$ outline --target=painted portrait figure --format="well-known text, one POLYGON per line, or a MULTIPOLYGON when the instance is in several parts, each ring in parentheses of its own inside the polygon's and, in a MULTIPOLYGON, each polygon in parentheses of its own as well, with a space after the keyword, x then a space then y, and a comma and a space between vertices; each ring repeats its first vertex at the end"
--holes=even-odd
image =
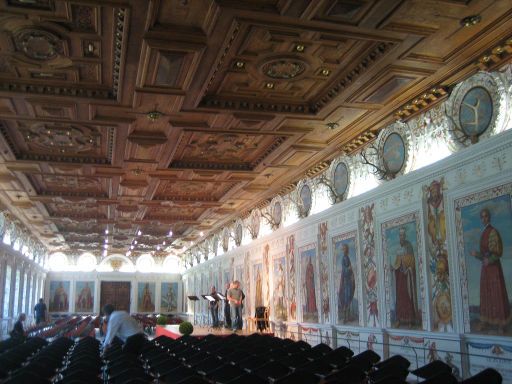
POLYGON ((318 310, 316 297, 315 274, 315 269, 314 264, 316 260, 316 248, 311 248, 311 246, 307 246, 300 249, 302 272, 303 277, 302 282, 303 300, 302 304, 303 312, 303 321, 314 322, 318 322, 318 310))
POLYGON ((399 240, 400 246, 397 252, 393 266, 395 278, 396 318, 396 322, 395 327, 405 324, 409 327, 417 324, 417 317, 418 311, 415 258, 414 250, 410 242, 406 237, 406 230, 404 226, 399 229, 399 240))
POLYGON ((69 293, 70 281, 52 281, 50 284, 50 305, 49 312, 65 312, 69 311, 69 293))
POLYGON ((342 251, 340 282, 338 290, 338 319, 343 321, 345 323, 349 322, 351 318, 351 309, 355 291, 355 281, 353 268, 349 256, 349 245, 345 243, 341 245, 342 251))
POLYGON ((486 190, 455 200, 457 235, 464 241, 459 241, 459 254, 461 258, 462 286, 467 289, 467 294, 463 294, 465 327, 470 332, 508 336, 512 334, 512 315, 510 297, 512 290, 512 238, 510 230, 512 226, 512 183, 507 185, 486 190))
POLYGON ((178 285, 175 281, 174 283, 161 283, 161 311, 171 312, 177 310, 178 285))
POLYGON ((386 321, 389 327, 408 329, 419 329, 426 326, 423 322, 423 310, 422 303, 424 299, 424 293, 422 275, 419 267, 423 265, 423 257, 418 251, 421 247, 422 238, 418 235, 420 226, 419 221, 419 212, 416 211, 382 223, 382 236, 385 265, 385 276, 386 292, 386 321))
POLYGON ((274 260, 274 268, 273 272, 274 282, 274 310, 276 319, 281 320, 287 320, 287 312, 285 300, 286 296, 285 262, 285 258, 282 257, 274 260))
POLYGON ((138 301, 138 312, 153 312, 155 309, 154 297, 155 287, 155 283, 139 283, 138 290, 139 290, 138 301))
POLYGON ((257 307, 264 306, 263 299, 263 293, 262 272, 262 264, 257 264, 254 266, 255 278, 255 305, 256 309, 257 307))
POLYGON ((76 301, 75 308, 76 306, 76 311, 81 312, 93 312, 93 302, 94 282, 89 282, 76 282, 76 292, 78 293, 76 297, 76 301))
POLYGON ((491 223, 491 213, 489 208, 485 207, 480 210, 480 217, 483 228, 480 238, 479 249, 471 251, 471 256, 475 257, 481 262, 480 283, 480 327, 484 328, 489 325, 497 327, 498 334, 504 334, 504 329, 510 321, 511 316, 507 290, 500 260, 503 255, 503 243, 500 233, 491 223))

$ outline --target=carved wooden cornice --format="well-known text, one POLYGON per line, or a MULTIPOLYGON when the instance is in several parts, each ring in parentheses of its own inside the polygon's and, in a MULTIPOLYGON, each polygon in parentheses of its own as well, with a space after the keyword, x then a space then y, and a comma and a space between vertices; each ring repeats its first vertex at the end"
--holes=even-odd
POLYGON ((398 110, 395 114, 396 119, 404 121, 409 119, 431 108, 446 98, 449 94, 449 88, 446 86, 436 86, 425 92, 420 96, 407 103, 398 110))
POLYGON ((512 60, 512 37, 510 37, 494 47, 481 56, 475 63, 481 70, 488 71, 495 69, 503 65, 508 61, 512 60))
POLYGON ((347 155, 356 152, 368 144, 376 138, 378 132, 367 131, 359 135, 355 138, 349 142, 342 146, 341 151, 347 155))

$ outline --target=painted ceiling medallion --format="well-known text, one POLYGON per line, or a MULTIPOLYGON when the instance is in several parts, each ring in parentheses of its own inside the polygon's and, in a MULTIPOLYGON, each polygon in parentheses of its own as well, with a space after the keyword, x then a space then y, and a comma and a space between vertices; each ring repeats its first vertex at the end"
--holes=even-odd
POLYGON ((37 123, 29 127, 20 129, 30 149, 38 149, 48 151, 54 153, 81 153, 93 151, 98 144, 100 135, 96 128, 88 126, 68 125, 51 125, 37 123))
POLYGON ((17 31, 14 35, 14 39, 17 49, 25 54, 29 59, 44 60, 48 60, 56 58, 58 55, 62 54, 62 42, 60 38, 51 32, 45 30, 32 28, 27 28, 17 31))
POLYGON ((274 59, 262 65, 262 72, 267 76, 273 79, 278 79, 285 80, 292 79, 298 76, 303 73, 306 69, 306 64, 302 61, 296 59, 283 58, 279 59, 274 59))

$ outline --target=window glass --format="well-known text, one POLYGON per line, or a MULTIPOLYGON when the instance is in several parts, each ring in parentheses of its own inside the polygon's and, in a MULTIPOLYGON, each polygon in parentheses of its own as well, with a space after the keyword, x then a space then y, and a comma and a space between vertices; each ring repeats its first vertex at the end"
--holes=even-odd
POLYGON ((28 287, 28 276, 26 272, 25 272, 23 276, 22 296, 22 301, 21 312, 23 313, 27 313, 27 307, 28 287))
POLYGON ((3 314, 3 318, 7 318, 9 317, 10 295, 11 279, 11 275, 12 271, 11 266, 7 265, 6 268, 5 282, 4 293, 4 301, 3 314))
POLYGON ((14 292, 13 313, 13 317, 15 318, 18 316, 19 312, 18 308, 19 300, 20 287, 21 277, 21 272, 20 270, 16 270, 15 281, 14 292))
POLYGON ((35 275, 32 275, 31 279, 30 277, 29 296, 29 302, 27 312, 30 313, 31 313, 33 307, 35 306, 34 301, 34 289, 35 275))

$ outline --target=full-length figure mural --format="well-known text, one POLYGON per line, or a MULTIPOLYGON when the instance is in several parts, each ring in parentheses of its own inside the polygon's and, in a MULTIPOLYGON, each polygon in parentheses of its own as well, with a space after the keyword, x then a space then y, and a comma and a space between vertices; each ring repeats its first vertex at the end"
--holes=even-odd
POLYGON ((400 328, 400 324, 406 324, 410 327, 416 324, 418 313, 418 308, 416 284, 416 276, 415 253, 411 243, 406 237, 406 227, 400 227, 399 232, 399 240, 400 246, 397 250, 393 267, 395 278, 395 295, 396 299, 395 304, 396 321, 395 326, 400 328))
POLYGON ((138 283, 138 312, 155 312, 155 303, 154 299, 155 295, 155 283, 145 283, 138 283))
POLYGON ((301 264, 302 277, 301 281, 303 322, 318 322, 318 310, 316 296, 315 276, 316 250, 316 245, 312 244, 299 249, 301 264))
POLYGON ((334 259, 336 267, 335 279, 337 286, 337 322, 341 324, 358 324, 358 301, 356 293, 357 260, 356 253, 356 232, 354 231, 349 233, 333 237, 333 245, 334 259))
POLYGON ((254 274, 255 286, 255 308, 262 306, 264 306, 263 299, 263 291, 262 270, 262 264, 260 263, 255 265, 254 264, 253 270, 254 274))
POLYGON ((274 266, 273 270, 274 286, 273 294, 274 302, 274 311, 276 319, 285 321, 287 320, 286 297, 286 279, 285 275, 286 267, 286 262, 284 257, 274 258, 274 266))
POLYGON ((69 311, 69 297, 70 281, 50 281, 50 299, 49 312, 65 312, 69 311))
POLYGON ((77 281, 75 290, 76 294, 75 299, 75 311, 80 312, 93 312, 94 294, 95 283, 86 281, 77 281))
POLYGON ((178 282, 170 283, 165 282, 161 284, 161 312, 171 312, 177 310, 178 286, 178 282))
POLYGON ((508 184, 505 188, 498 188, 475 194, 455 201, 456 207, 459 207, 456 218, 458 226, 462 231, 466 271, 462 274, 467 279, 468 295, 468 305, 470 328, 471 332, 502 335, 512 333, 510 325, 512 318, 511 314, 510 295, 512 291, 511 279, 506 280, 505 276, 512 276, 511 254, 512 240, 510 233, 512 226, 512 218, 511 197, 512 185, 508 184), (504 194, 503 189, 510 192, 504 194))
POLYGON ((386 299, 388 308, 387 314, 389 326, 396 328, 416 329, 422 326, 421 292, 422 286, 420 282, 421 273, 419 267, 420 256, 418 252, 418 213, 416 212, 389 221, 382 224, 383 249, 389 264, 385 264, 386 276, 386 285, 391 288, 386 291, 387 295, 386 299))

